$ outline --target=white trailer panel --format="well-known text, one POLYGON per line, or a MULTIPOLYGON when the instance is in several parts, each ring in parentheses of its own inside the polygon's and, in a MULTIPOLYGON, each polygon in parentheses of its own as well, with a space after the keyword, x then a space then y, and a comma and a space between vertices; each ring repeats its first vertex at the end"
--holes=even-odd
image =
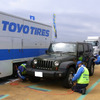
POLYGON ((12 74, 13 72, 13 66, 14 64, 18 64, 22 62, 24 62, 36 56, 38 56, 44 54, 46 49, 47 49, 51 41, 52 35, 52 28, 51 26, 40 23, 33 21, 29 20, 14 16, 1 12, 0 13, 0 77, 4 77, 12 74))

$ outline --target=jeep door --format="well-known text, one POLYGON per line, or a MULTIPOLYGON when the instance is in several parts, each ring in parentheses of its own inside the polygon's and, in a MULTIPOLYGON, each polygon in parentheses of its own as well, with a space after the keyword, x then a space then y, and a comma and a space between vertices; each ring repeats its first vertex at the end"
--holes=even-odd
POLYGON ((88 44, 84 43, 84 63, 85 61, 84 65, 85 63, 86 67, 89 59, 89 54, 90 56, 89 52, 89 48, 88 44))
POLYGON ((82 43, 78 43, 77 50, 77 56, 78 56, 77 60, 80 61, 84 61, 84 45, 82 43))

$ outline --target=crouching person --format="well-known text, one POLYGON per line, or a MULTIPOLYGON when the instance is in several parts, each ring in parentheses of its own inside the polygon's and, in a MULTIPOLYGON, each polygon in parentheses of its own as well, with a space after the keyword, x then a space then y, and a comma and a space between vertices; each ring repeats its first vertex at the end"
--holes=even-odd
POLYGON ((72 80, 73 84, 76 82, 76 83, 72 88, 73 91, 78 92, 84 94, 86 93, 86 87, 88 86, 89 82, 89 72, 87 68, 82 64, 82 61, 78 61, 77 64, 78 68, 77 72, 74 76, 72 80))
POLYGON ((100 55, 96 55, 96 60, 94 60, 94 61, 96 65, 100 64, 100 55))
POLYGON ((20 79, 21 78, 24 82, 26 79, 26 64, 22 64, 18 67, 17 72, 17 73, 20 79))

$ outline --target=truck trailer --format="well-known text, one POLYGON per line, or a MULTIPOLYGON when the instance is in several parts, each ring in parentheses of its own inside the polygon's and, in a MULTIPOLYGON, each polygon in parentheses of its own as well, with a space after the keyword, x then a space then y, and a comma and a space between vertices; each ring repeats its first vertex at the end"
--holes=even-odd
POLYGON ((85 39, 85 42, 90 43, 93 45, 93 50, 94 48, 93 53, 94 57, 95 56, 99 54, 100 54, 100 36, 88 36, 86 41, 85 39))
POLYGON ((45 49, 46 51, 48 47, 51 42, 52 34, 52 27, 48 25, 47 25, 37 22, 22 18, 15 16, 2 12, 0 12, 0 78, 1 78, 12 75, 12 74, 16 74, 16 67, 20 65, 22 63, 26 62, 34 57, 44 54, 45 54, 45 49))

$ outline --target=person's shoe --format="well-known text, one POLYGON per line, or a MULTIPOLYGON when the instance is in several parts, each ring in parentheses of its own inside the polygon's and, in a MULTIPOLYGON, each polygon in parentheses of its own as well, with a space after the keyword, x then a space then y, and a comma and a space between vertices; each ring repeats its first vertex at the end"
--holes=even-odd
POLYGON ((82 91, 82 95, 85 95, 86 93, 86 88, 83 88, 82 91))

